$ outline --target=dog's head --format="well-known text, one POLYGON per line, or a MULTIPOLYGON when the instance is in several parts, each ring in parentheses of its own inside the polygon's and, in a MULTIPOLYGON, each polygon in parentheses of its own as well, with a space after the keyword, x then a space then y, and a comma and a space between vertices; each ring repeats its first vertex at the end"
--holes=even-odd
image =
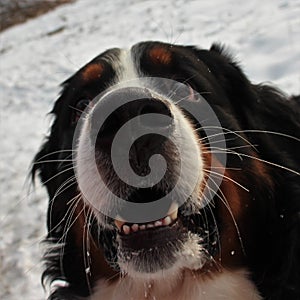
MULTIPOLYGON (((210 275, 224 268, 237 269, 248 264, 251 270, 259 267, 268 254, 271 230, 276 216, 265 207, 275 205, 273 173, 265 162, 272 156, 272 164, 282 164, 282 158, 269 154, 274 144, 270 136, 254 135, 255 130, 267 130, 278 131, 273 121, 264 117, 270 105, 268 98, 272 95, 275 107, 281 100, 281 95, 267 87, 252 85, 231 58, 222 48, 214 45, 209 51, 154 42, 145 42, 133 46, 130 50, 112 49, 103 53, 86 65, 64 83, 64 89, 52 112, 55 116, 50 135, 36 158, 35 170, 40 169, 41 178, 47 187, 50 197, 48 216, 49 240, 61 242, 63 258, 58 265, 48 260, 53 277, 64 277, 79 290, 84 290, 86 285, 81 279, 86 276, 92 283, 101 278, 108 278, 118 272, 137 279, 159 280, 171 276, 177 277, 187 270, 199 276, 210 275), (74 259, 79 261, 76 265, 71 265, 74 259)), ((290 147, 280 139, 276 142, 281 151, 290 151, 290 147)), ((284 124, 281 129, 282 135, 289 134, 288 124, 284 124)), ((280 193, 286 189, 282 186, 280 193)))

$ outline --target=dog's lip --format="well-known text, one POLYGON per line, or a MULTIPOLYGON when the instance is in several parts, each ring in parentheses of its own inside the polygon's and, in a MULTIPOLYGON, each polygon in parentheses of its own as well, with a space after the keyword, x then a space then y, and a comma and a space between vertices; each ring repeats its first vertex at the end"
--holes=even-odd
POLYGON ((124 220, 118 216, 115 220, 114 222, 117 228, 119 233, 122 234, 127 235, 141 231, 157 229, 157 228, 166 227, 171 225, 175 222, 176 222, 178 214, 178 204, 176 203, 172 203, 167 214, 164 218, 150 222, 142 223, 130 223, 125 220, 124 220))

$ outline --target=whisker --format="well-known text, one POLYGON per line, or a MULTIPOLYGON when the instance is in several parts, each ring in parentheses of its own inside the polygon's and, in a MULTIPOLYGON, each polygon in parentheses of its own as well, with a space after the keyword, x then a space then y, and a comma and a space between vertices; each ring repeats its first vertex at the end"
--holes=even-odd
POLYGON ((32 164, 32 165, 36 165, 46 163, 50 163, 65 162, 74 162, 74 160, 72 159, 63 159, 59 160, 48 160, 38 161, 32 164))
MULTIPOLYGON (((67 236, 68 233, 70 229, 75 223, 78 219, 84 208, 79 212, 72 222, 71 223, 72 218, 74 215, 77 207, 80 201, 80 199, 78 199, 76 203, 75 201, 74 204, 69 216, 64 227, 63 234, 57 242, 58 243, 60 243, 65 244, 65 243, 67 236)), ((64 246, 61 250, 60 255, 60 266, 62 273, 63 271, 63 262, 64 250, 64 246)))
MULTIPOLYGON (((269 134, 294 140, 295 141, 300 142, 300 138, 287 134, 279 132, 266 130, 249 129, 241 130, 230 130, 223 127, 215 126, 204 126, 195 130, 197 131, 203 129, 207 128, 205 129, 213 128, 217 129, 219 128, 224 130, 228 132, 222 133, 217 133, 201 139, 199 140, 203 141, 209 138, 215 137, 220 135, 224 135, 232 133, 236 133, 241 138, 244 140, 246 140, 241 136, 238 134, 242 133, 252 133, 269 134)), ((255 146, 254 149, 256 149, 257 150, 255 146)), ((247 142, 249 142, 248 139, 247 142)), ((211 144, 214 142, 210 143, 211 144)), ((254 145, 257 146, 259 145, 254 145)))
MULTIPOLYGON (((75 176, 71 176, 71 177, 64 181, 59 187, 53 197, 49 202, 49 211, 50 217, 52 214, 52 212, 55 200, 59 195, 71 187, 75 184, 76 184, 76 181, 72 182, 75 178, 75 176)), ((51 221, 51 218, 50 219, 50 229, 52 225, 51 221)))
POLYGON ((113 279, 117 277, 119 277, 120 280, 122 278, 122 274, 121 276, 122 273, 117 273, 107 278, 107 280, 108 282, 113 279))
MULTIPOLYGON (((241 168, 227 167, 226 168, 226 170, 231 170, 240 171, 243 169, 241 168)), ((220 166, 221 167, 215 166, 211 166, 211 170, 215 169, 218 170, 219 169, 224 170, 225 168, 226 167, 220 166)))
POLYGON ((43 159, 54 154, 57 154, 67 152, 77 152, 77 150, 73 149, 61 149, 63 150, 59 150, 48 153, 45 155, 44 155, 37 160, 35 161, 38 162, 43 159))
MULTIPOLYGON (((225 148, 229 150, 244 149, 247 148, 251 148, 252 146, 248 145, 244 145, 242 146, 229 147, 225 148)), ((217 147, 210 147, 210 149, 215 149, 219 150, 221 148, 217 147)), ((258 146, 259 145, 255 145, 253 146, 258 146)))
MULTIPOLYGON (((218 145, 222 140, 209 141, 209 143, 205 141, 202 140, 207 139, 205 138, 207 137, 198 139, 198 141, 204 143, 202 144, 207 145, 209 146, 217 143, 218 145)), ((232 141, 237 139, 235 138, 226 138, 226 142, 232 141)), ((212 135, 212 137, 222 135, 220 134, 214 134, 216 135, 212 135)), ((226 135, 226 133, 223 134, 226 135)), ((209 137, 211 137, 210 135, 209 137)))
POLYGON ((71 164, 71 167, 65 169, 59 172, 48 179, 42 183, 44 184, 42 185, 45 185, 51 181, 52 180, 66 172, 71 171, 73 168, 73 164, 71 164))
POLYGON ((206 153, 223 153, 225 152, 219 152, 222 151, 227 151, 224 153, 232 154, 237 155, 242 162, 243 160, 243 159, 239 152, 233 150, 229 148, 225 148, 225 149, 217 147, 213 147, 213 149, 209 151, 203 151, 204 155, 206 153))
POLYGON ((223 174, 219 174, 218 172, 215 172, 211 170, 204 169, 204 171, 208 172, 209 173, 213 176, 218 176, 222 178, 224 178, 232 182, 243 189, 244 190, 248 192, 249 192, 249 189, 248 189, 244 186, 233 179, 223 174))
POLYGON ((80 199, 81 195, 77 195, 75 196, 70 200, 66 203, 69 205, 69 206, 66 212, 59 222, 60 223, 56 224, 52 229, 51 224, 50 226, 51 230, 50 228, 49 233, 51 233, 59 227, 66 219, 65 219, 68 214, 69 216, 69 213, 73 208, 72 204, 78 200, 80 199))
POLYGON ((295 174, 299 176, 300 174, 300 172, 298 172, 290 168, 274 163, 257 157, 245 154, 239 154, 242 156, 249 158, 254 159, 261 162, 277 167, 290 172, 295 174))
MULTIPOLYGON (((221 242, 220 233, 217 222, 215 215, 211 206, 211 203, 204 193, 202 196, 208 204, 207 206, 210 212, 213 219, 213 221, 216 227, 217 233, 218 249, 221 254, 221 242)), ((205 217, 207 226, 209 223, 206 212, 204 209, 205 217)), ((210 195, 210 200, 212 197, 212 195, 210 195)))
POLYGON ((287 134, 286 134, 279 132, 272 131, 266 130, 257 130, 248 129, 244 130, 239 130, 234 132, 241 133, 255 133, 270 134, 279 136, 295 140, 295 141, 300 142, 300 138, 298 138, 294 136, 287 134))
POLYGON ((56 192, 51 200, 51 201, 54 200, 61 194, 75 183, 77 183, 77 181, 73 182, 76 178, 76 176, 74 175, 72 176, 71 176, 67 179, 60 185, 56 191, 56 192), (71 185, 68 185, 69 184, 71 185))
MULTIPOLYGON (((65 219, 65 217, 72 208, 72 206, 70 206, 64 216, 57 225, 49 230, 48 233, 49 234, 51 233, 62 224, 65 219)), ((45 237, 41 237, 37 239, 29 245, 26 247, 29 249, 38 245, 44 241, 45 241, 45 237)), ((40 261, 23 272, 28 273, 44 262, 40 261)), ((47 250, 44 255, 48 257, 50 256, 51 250, 47 250)), ((78 195, 76 195, 73 199, 68 202, 78 200, 78 195)), ((62 245, 63 244, 59 244, 60 249, 62 245)), ((51 247, 52 250, 53 246, 53 244, 51 247)), ((47 241, 49 240, 48 238, 47 241)), ((55 253, 54 255, 56 255, 55 253)))
POLYGON ((60 244, 66 238, 67 234, 70 229, 75 223, 78 219, 81 213, 83 212, 84 208, 79 212, 72 222, 71 223, 72 218, 74 215, 77 207, 80 201, 80 198, 76 199, 76 202, 74 202, 72 209, 66 221, 66 223, 63 230, 64 234, 62 235, 58 241, 60 244))
POLYGON ((207 151, 202 151, 203 154, 218 154, 222 153, 231 154, 238 156, 241 161, 243 161, 243 159, 241 153, 237 152, 233 150, 224 149, 215 147, 215 150, 207 151))
POLYGON ((227 149, 221 149, 220 147, 219 151, 221 152, 215 151, 211 151, 211 153, 222 153, 227 152, 228 154, 232 154, 253 159, 264 163, 270 165, 277 167, 286 171, 290 172, 299 176, 300 174, 300 172, 297 171, 290 168, 286 167, 282 165, 277 164, 263 159, 253 156, 242 153, 236 153, 229 151, 225 150, 227 149))
POLYGON ((204 129, 221 129, 225 131, 225 133, 218 133, 210 135, 206 137, 201 138, 200 140, 202 141, 207 140, 210 138, 221 135, 233 134, 238 137, 251 146, 257 153, 258 151, 254 145, 247 139, 241 135, 240 136, 239 131, 233 131, 224 127, 218 126, 202 126, 199 128, 194 130, 196 131, 204 129))
POLYGON ((87 116, 87 113, 86 112, 75 107, 71 105, 67 105, 70 106, 68 107, 76 111, 81 113, 82 114, 86 114, 87 116))
MULTIPOLYGON (((85 223, 84 224, 82 240, 83 254, 85 273, 85 275, 89 291, 92 293, 92 288, 90 283, 91 271, 90 249, 89 230, 91 221, 92 213, 90 209, 89 209, 87 213, 85 209, 83 210, 85 223)), ((87 206, 84 203, 84 208, 87 206)))
MULTIPOLYGON (((243 253, 246 254, 241 235, 240 230, 237 223, 231 208, 229 203, 226 197, 223 192, 212 178, 211 177, 212 182, 216 187, 221 195, 220 195, 217 193, 214 194, 222 201, 229 213, 231 217, 235 227, 243 253)), ((213 190, 211 191, 216 192, 209 186, 207 186, 207 188, 213 190)))

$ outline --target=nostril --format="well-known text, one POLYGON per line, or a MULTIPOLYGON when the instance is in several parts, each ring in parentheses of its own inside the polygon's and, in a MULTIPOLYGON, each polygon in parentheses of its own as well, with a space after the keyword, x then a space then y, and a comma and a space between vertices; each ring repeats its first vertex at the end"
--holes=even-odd
POLYGON ((156 108, 157 107, 155 107, 151 105, 148 104, 146 105, 141 109, 140 114, 158 113, 156 112, 158 112, 156 108))
POLYGON ((171 116, 171 113, 167 105, 163 102, 159 100, 151 99, 146 99, 148 100, 144 100, 144 104, 142 106, 140 110, 140 114, 144 114, 155 113, 162 114, 166 115, 171 116))
POLYGON ((147 100, 144 101, 146 101, 141 108, 139 113, 140 117, 140 123, 142 126, 151 127, 157 127, 164 128, 170 126, 173 122, 172 114, 169 108, 166 104, 159 100, 151 99, 147 100), (161 118, 155 118, 155 120, 148 118, 143 117, 143 115, 147 115, 148 114, 156 114, 161 115, 161 118))
POLYGON ((99 133, 97 133, 103 137, 107 137, 114 136, 117 131, 118 131, 120 127, 120 123, 121 123, 117 116, 118 115, 112 114, 107 118, 99 129, 99 133))
POLYGON ((106 95, 98 101, 98 102, 94 107, 90 119, 91 140, 95 141, 97 149, 106 152, 110 154, 111 146, 117 133, 120 131, 123 125, 127 128, 122 131, 122 139, 131 139, 139 132, 144 129, 148 132, 154 132, 165 136, 170 134, 173 129, 173 116, 170 109, 169 104, 160 99, 152 98, 152 94, 148 90, 127 88, 115 91, 106 95), (137 118, 135 122, 137 122, 135 126, 128 124, 133 118, 137 118))

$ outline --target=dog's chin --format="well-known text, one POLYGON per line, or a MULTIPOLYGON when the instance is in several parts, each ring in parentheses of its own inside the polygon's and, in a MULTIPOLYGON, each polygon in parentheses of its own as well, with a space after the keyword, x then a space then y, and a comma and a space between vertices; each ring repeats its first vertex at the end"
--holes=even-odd
POLYGON ((119 233, 117 239, 119 243, 118 260, 123 269, 129 273, 134 273, 149 274, 154 274, 162 270, 169 270, 175 263, 178 258, 177 255, 182 249, 183 244, 186 239, 186 233, 180 225, 178 220, 171 225, 162 227, 141 230, 127 234, 119 233))
POLYGON ((167 226, 163 226, 148 228, 125 234, 119 231, 117 235, 118 249, 118 264, 122 272, 133 278, 151 280, 157 280, 172 276, 178 276, 183 269, 200 269, 203 265, 205 260, 201 248, 201 240, 199 236, 190 232, 187 228, 183 226, 182 221, 178 218, 167 226))

